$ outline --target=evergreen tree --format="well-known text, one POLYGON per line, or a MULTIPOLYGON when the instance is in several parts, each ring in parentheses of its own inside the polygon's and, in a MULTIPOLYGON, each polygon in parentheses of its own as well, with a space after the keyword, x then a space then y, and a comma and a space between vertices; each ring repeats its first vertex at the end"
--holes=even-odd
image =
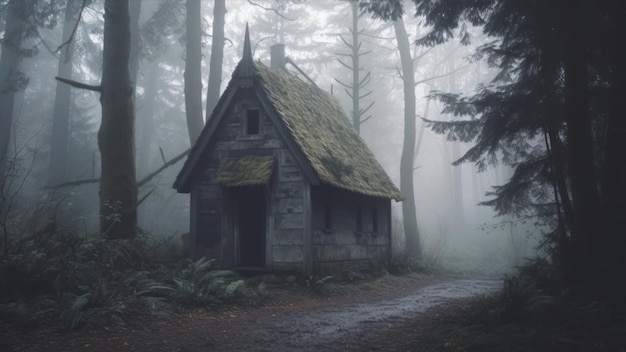
MULTIPOLYGON (((422 16, 432 30, 417 43, 436 46, 458 35, 464 43, 470 40, 463 23, 481 26, 486 34, 494 38, 493 42, 478 49, 476 57, 483 57, 500 70, 492 83, 481 88, 478 94, 469 97, 439 92, 432 95, 446 104, 445 112, 470 118, 462 121, 448 122, 428 121, 435 132, 448 134, 448 138, 476 143, 456 163, 472 162, 482 169, 489 163, 501 162, 514 166, 514 173, 506 184, 494 188, 492 200, 485 202, 503 214, 512 214, 546 220, 559 219, 558 225, 545 241, 551 246, 552 259, 563 271, 571 282, 582 284, 601 294, 609 294, 616 287, 624 288, 625 264, 621 254, 625 249, 625 225, 617 218, 626 218, 624 169, 626 165, 626 157, 617 150, 624 150, 624 115, 617 106, 618 97, 624 97, 623 40, 623 25, 619 19, 624 13, 623 0, 608 0, 600 3, 589 0, 564 1, 554 0, 535 1, 467 0, 452 2, 441 0, 414 0, 417 16, 422 16), (606 40, 604 33, 615 33, 621 41, 606 40)), ((362 2, 363 7, 379 18, 394 19, 403 14, 402 2, 398 0, 362 2)))

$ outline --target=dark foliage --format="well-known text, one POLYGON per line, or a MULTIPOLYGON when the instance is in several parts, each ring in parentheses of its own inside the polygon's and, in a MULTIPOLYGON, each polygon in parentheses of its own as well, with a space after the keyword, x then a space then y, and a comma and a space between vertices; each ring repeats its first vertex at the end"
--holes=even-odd
MULTIPOLYGON (((624 1, 610 0, 601 2, 581 0, 571 2, 551 1, 462 0, 453 2, 441 0, 414 0, 416 15, 423 17, 431 32, 416 42, 420 45, 436 45, 456 37, 463 41, 469 40, 463 24, 481 26, 485 34, 494 38, 492 42, 477 49, 474 59, 483 59, 500 71, 490 84, 483 86, 477 94, 469 97, 433 91, 431 98, 440 100, 446 105, 444 112, 470 119, 450 122, 426 121, 435 132, 445 134, 453 141, 473 142, 474 146, 455 163, 473 162, 481 169, 492 163, 504 163, 514 168, 514 174, 506 184, 494 187, 491 200, 484 203, 495 208, 500 213, 559 222, 546 236, 544 246, 551 249, 550 262, 565 274, 563 279, 571 284, 587 287, 591 294, 619 303, 614 291, 624 292, 624 262, 621 258, 626 246, 623 220, 626 216, 626 156, 625 119, 620 105, 626 91, 626 75, 624 69, 624 27, 619 19, 626 11, 624 1)), ((360 6, 377 18, 393 20, 404 12, 400 1, 363 1, 360 6)))
POLYGON ((196 306, 207 307, 228 302, 257 300, 257 292, 247 287, 237 274, 231 271, 217 270, 212 260, 185 261, 167 251, 167 240, 157 240, 147 234, 132 240, 110 240, 98 235, 85 237, 67 229, 57 228, 56 223, 51 223, 32 235, 10 242, 7 255, 0 257, 0 319, 17 326, 52 325, 61 325, 70 330, 105 326, 129 320, 145 314, 162 314, 170 312, 177 306, 196 306))

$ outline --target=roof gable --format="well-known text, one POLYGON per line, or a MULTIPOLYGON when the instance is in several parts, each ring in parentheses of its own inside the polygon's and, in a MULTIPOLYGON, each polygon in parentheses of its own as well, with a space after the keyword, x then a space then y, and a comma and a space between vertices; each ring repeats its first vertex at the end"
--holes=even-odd
POLYGON ((226 90, 220 99, 200 137, 192 149, 174 184, 174 188, 181 192, 189 192, 191 175, 196 167, 204 151, 208 148, 211 139, 232 102, 238 89, 252 86, 258 97, 265 107, 284 140, 300 161, 305 173, 314 184, 324 184, 371 196, 400 200, 405 199, 363 141, 350 124, 343 110, 335 98, 319 88, 304 82, 283 70, 273 70, 260 63, 252 61, 248 31, 246 26, 246 39, 243 57, 237 66, 226 90))

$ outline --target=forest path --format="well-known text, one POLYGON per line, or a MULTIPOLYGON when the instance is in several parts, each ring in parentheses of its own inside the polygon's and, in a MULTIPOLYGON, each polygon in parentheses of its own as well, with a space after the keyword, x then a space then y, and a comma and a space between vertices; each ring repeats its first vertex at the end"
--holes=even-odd
POLYGON ((233 350, 250 351, 271 351, 275 352, 290 351, 342 351, 346 349, 345 345, 337 342, 340 338, 362 334, 367 334, 369 330, 391 329, 402 320, 412 318, 426 312, 429 309, 452 300, 493 293, 501 287, 501 281, 477 279, 448 280, 423 287, 399 297, 371 302, 330 307, 298 312, 282 317, 269 316, 266 321, 249 328, 245 340, 227 345, 214 345, 212 351, 229 351, 233 350))
POLYGON ((182 352, 219 351, 270 351, 274 352, 297 351, 341 351, 384 350, 390 341, 376 341, 377 346, 370 346, 365 338, 389 331, 393 331, 407 321, 428 317, 429 309, 473 296, 490 294, 502 287, 502 280, 437 277, 420 275, 406 275, 401 277, 387 275, 370 282, 343 285, 339 284, 328 284, 328 294, 319 295, 300 285, 283 283, 268 287, 269 295, 265 304, 260 307, 252 306, 229 306, 217 311, 196 309, 169 316, 149 316, 139 317, 128 324, 111 328, 70 332, 48 329, 14 332, 8 341, 8 351, 90 351, 94 352, 115 351, 177 351, 182 352))

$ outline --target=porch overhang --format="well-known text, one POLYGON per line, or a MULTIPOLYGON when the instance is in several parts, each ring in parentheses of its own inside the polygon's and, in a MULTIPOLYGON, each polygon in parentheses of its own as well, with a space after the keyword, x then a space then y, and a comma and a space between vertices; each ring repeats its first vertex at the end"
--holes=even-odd
POLYGON ((268 183, 274 166, 274 156, 244 156, 242 157, 227 157, 222 160, 219 168, 216 181, 221 184, 228 187, 264 185, 268 183))

